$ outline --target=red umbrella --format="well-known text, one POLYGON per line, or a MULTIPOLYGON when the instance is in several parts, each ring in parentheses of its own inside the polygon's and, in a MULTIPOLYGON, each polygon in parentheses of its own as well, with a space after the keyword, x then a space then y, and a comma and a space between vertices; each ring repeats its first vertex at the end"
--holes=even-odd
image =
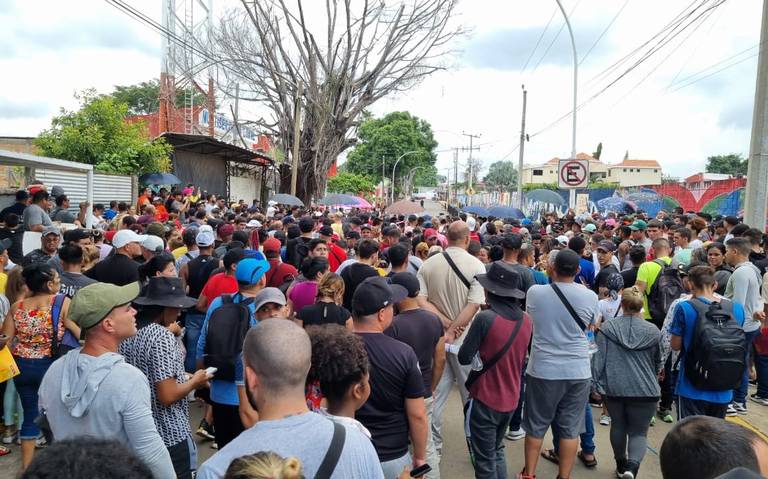
POLYGON ((394 203, 389 206, 385 209, 385 213, 391 214, 402 215, 406 215, 422 213, 425 209, 417 203, 407 199, 405 199, 394 203))

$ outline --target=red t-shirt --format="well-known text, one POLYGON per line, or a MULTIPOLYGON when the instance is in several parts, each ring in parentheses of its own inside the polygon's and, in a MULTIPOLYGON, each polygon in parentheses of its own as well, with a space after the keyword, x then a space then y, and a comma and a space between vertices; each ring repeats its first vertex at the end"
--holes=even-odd
POLYGON ((347 260, 347 255, 345 251, 340 247, 334 243, 328 243, 329 251, 328 258, 331 272, 336 272, 341 263, 347 260))
POLYGON ((227 275, 222 272, 211 276, 205 285, 201 293, 206 296, 207 302, 206 308, 212 301, 223 294, 235 294, 238 290, 238 284, 235 277, 227 275))

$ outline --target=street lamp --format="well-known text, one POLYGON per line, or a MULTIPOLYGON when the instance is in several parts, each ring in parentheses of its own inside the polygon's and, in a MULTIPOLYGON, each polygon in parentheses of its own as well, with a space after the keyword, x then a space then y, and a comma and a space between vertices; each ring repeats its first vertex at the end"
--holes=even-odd
POLYGON ((409 193, 412 193, 412 184, 415 171, 426 168, 428 167, 421 165, 423 166, 417 166, 412 168, 409 172, 407 176, 407 181, 408 189, 409 193))
POLYGON ((397 165, 402 158, 410 154, 418 153, 420 151, 414 150, 413 151, 409 151, 404 153, 398 157, 393 167, 392 173, 391 190, 392 188, 391 195, 391 202, 394 203, 394 193, 395 177, 395 173, 397 165))
MULTIPOLYGON (((557 3, 564 17, 569 33, 572 46, 574 67, 573 84, 573 101, 572 124, 572 141, 571 158, 576 160, 576 142, 577 120, 577 98, 578 76, 578 60, 575 41, 571 25, 568 16, 561 3, 561 0, 556 0, 557 3)), ((575 199, 576 195, 575 189, 571 188, 569 194, 569 206, 573 209, 575 206, 575 199)))

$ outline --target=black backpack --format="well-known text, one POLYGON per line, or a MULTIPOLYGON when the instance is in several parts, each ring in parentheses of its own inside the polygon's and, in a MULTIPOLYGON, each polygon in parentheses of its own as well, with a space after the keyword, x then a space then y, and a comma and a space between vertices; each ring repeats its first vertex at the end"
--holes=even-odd
POLYGON ((733 316, 733 304, 727 300, 707 304, 697 298, 693 298, 687 302, 696 310, 697 318, 690 347, 685 353, 685 375, 694 387, 700 390, 711 391, 723 391, 736 388, 741 382, 746 365, 746 342, 745 333, 733 316))
POLYGON ((252 298, 243 299, 241 302, 235 303, 232 295, 221 295, 222 302, 221 306, 214 310, 209 319, 204 352, 203 361, 205 367, 214 367, 218 369, 213 376, 218 380, 235 381, 235 363, 238 359, 238 355, 242 352, 243 341, 250 327, 251 319, 251 312, 249 306, 252 302, 252 298))
POLYGON ((682 295, 685 291, 681 277, 677 268, 671 265, 667 265, 663 260, 658 259, 653 262, 658 264, 661 268, 656 280, 652 286, 648 298, 649 313, 653 322, 660 330, 664 322, 668 310, 671 304, 682 295))
POLYGON ((294 254, 294 259, 295 263, 294 266, 298 269, 300 269, 304 259, 308 257, 309 253, 309 238, 299 237, 296 244, 294 254))

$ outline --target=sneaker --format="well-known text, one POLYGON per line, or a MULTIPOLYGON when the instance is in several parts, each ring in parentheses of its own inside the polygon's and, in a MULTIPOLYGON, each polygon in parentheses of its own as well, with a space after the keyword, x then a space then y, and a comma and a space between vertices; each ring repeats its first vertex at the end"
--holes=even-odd
POLYGON ((618 479, 635 479, 634 475, 631 471, 627 470, 628 471, 621 472, 621 473, 617 471, 617 475, 616 473, 618 479))
POLYGON ((536 475, 532 475, 528 474, 525 473, 525 469, 524 469, 517 475, 517 479, 536 479, 536 475))
POLYGON ((510 430, 505 434, 505 438, 509 440, 516 441, 521 439, 525 437, 526 435, 525 431, 521 428, 520 428, 516 430, 510 430))
POLYGON ((657 410, 657 415, 662 421, 666 423, 670 423, 674 422, 674 418, 673 418, 671 410, 659 410, 658 412, 657 410))
POLYGON ((18 428, 14 425, 6 426, 2 438, 2 443, 8 445, 13 444, 15 440, 18 436, 18 428))
POLYGON ((727 416, 732 417, 737 415, 738 413, 735 407, 735 403, 731 403, 727 406, 726 415, 727 416))
POLYGON ((755 402, 764 406, 768 406, 768 397, 759 396, 757 393, 753 393, 755 394, 750 395, 750 399, 754 402, 755 402))
POLYGON ((206 420, 202 419, 198 428, 196 434, 208 440, 215 440, 215 433, 213 425, 208 424, 206 420))
POLYGON ((652 416, 650 422, 650 426, 653 427, 656 425, 656 420, 655 416, 652 416))
POLYGON ((216 442, 215 443, 215 439, 211 444, 211 448, 217 450, 218 450, 218 446, 216 442))
POLYGON ((38 448, 43 448, 48 446, 48 444, 46 438, 42 435, 41 435, 35 439, 35 447, 38 448))
POLYGON ((747 413, 746 403, 733 403, 734 408, 739 415, 746 415, 747 413))
POLYGON ((611 420, 610 416, 603 414, 602 413, 600 417, 599 424, 602 425, 607 426, 611 424, 611 420))

